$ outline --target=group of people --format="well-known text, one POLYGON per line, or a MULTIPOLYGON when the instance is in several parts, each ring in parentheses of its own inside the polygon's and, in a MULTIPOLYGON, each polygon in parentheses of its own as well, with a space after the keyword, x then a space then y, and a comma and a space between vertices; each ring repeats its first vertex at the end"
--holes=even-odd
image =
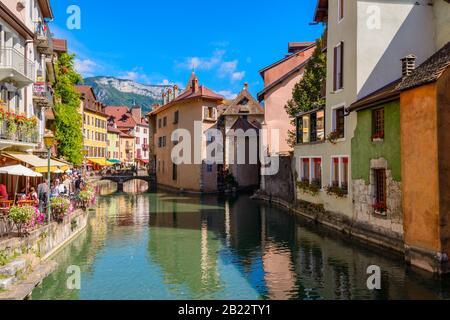
POLYGON ((43 212, 47 205, 48 194, 50 194, 50 199, 55 197, 77 195, 82 189, 85 183, 81 173, 77 172, 72 172, 71 174, 67 174, 63 175, 61 179, 59 178, 54 179, 50 184, 50 191, 49 188, 49 182, 46 178, 42 183, 38 185, 37 190, 30 188, 30 193, 28 196, 31 200, 35 202, 36 207, 38 207, 40 212, 43 212))

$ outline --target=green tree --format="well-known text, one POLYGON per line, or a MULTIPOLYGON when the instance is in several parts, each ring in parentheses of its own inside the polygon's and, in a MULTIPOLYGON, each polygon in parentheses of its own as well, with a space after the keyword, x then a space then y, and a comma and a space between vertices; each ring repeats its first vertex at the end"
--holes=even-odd
POLYGON ((81 100, 81 96, 75 89, 75 85, 82 83, 82 77, 74 70, 74 61, 75 55, 64 53, 59 56, 56 68, 57 77, 58 81, 55 87, 55 94, 57 102, 55 109, 56 126, 55 135, 58 145, 58 152, 60 156, 77 165, 81 164, 83 160, 82 150, 83 148, 82 118, 79 111, 81 100))
MULTIPOLYGON (((326 78, 326 54, 324 51, 325 41, 319 38, 316 42, 316 48, 310 59, 305 67, 305 71, 302 78, 294 87, 291 101, 290 99, 285 107, 286 111, 293 120, 293 124, 295 125, 295 117, 300 113, 314 109, 325 104, 325 100, 322 93, 322 87, 326 78)), ((291 146, 295 146, 296 136, 294 130, 289 132, 288 142, 291 146)))

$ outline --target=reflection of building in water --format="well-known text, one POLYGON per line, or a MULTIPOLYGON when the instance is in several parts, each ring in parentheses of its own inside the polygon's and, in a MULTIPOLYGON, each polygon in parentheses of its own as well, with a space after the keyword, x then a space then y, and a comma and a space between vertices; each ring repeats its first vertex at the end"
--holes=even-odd
POLYGON ((293 292, 295 294, 297 285, 296 284, 296 273, 295 275, 291 249, 290 251, 289 248, 272 241, 270 237, 270 230, 266 230, 266 212, 265 208, 262 208, 261 216, 262 242, 263 255, 262 256, 265 282, 266 282, 268 298, 278 300, 286 300, 290 298, 293 292))
POLYGON ((150 232, 148 249, 150 259, 160 266, 164 276, 165 281, 169 284, 185 286, 194 297, 201 298, 204 293, 220 292, 221 284, 218 268, 218 257, 221 244, 214 231, 220 226, 224 226, 224 218, 216 211, 223 212, 223 208, 217 206, 217 198, 205 198, 196 199, 179 197, 174 195, 162 195, 151 202, 150 232))

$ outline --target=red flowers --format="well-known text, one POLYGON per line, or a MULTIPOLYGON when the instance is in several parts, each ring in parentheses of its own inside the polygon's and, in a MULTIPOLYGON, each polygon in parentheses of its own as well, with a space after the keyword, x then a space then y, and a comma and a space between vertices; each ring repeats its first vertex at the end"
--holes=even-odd
POLYGON ((387 206, 386 204, 382 202, 379 202, 375 204, 374 203, 373 208, 374 208, 376 212, 382 213, 386 213, 387 211, 387 206))
POLYGON ((37 125, 38 121, 38 120, 35 116, 31 118, 28 118, 24 115, 16 115, 16 114, 12 112, 8 112, 0 109, 0 120, 14 121, 18 124, 21 124, 26 125, 32 127, 37 125))
POLYGON ((374 133, 372 137, 372 140, 384 139, 385 134, 383 133, 385 132, 376 132, 378 133, 374 133))

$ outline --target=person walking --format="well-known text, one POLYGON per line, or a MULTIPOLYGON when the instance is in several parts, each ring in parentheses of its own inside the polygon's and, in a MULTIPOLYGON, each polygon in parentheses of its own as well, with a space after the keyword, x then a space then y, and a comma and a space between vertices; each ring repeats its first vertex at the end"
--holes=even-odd
POLYGON ((45 212, 44 209, 46 209, 47 203, 48 183, 48 179, 45 179, 43 183, 39 184, 38 187, 37 191, 39 203, 39 211, 41 212, 45 212))

